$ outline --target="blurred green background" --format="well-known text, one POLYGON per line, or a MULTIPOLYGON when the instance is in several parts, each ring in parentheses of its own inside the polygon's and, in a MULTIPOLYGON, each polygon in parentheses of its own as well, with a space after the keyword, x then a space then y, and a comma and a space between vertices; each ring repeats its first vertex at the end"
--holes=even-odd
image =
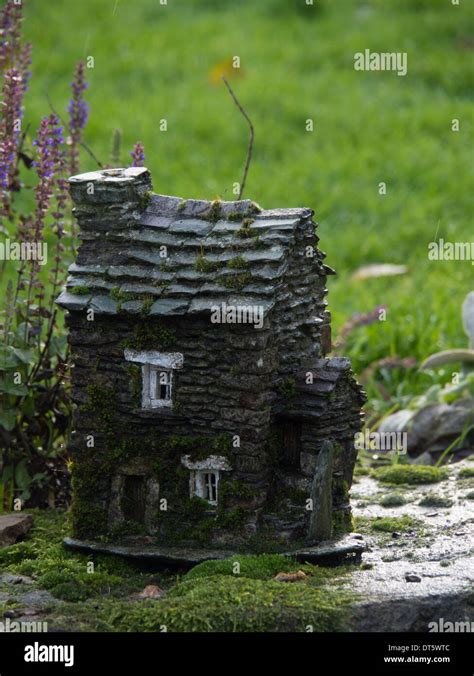
MULTIPOLYGON (((24 37, 33 43, 33 75, 26 103, 26 122, 36 129, 41 116, 49 113, 48 95, 59 113, 66 115, 72 70, 77 60, 93 56, 95 67, 88 69, 90 115, 84 141, 104 164, 109 161, 112 131, 119 127, 123 132, 122 164, 130 164, 129 153, 135 141, 143 141, 156 192, 186 197, 234 199, 233 183, 241 178, 249 132, 218 76, 224 71, 257 130, 246 195, 266 207, 309 206, 315 209, 322 249, 339 276, 329 279, 329 307, 333 314, 333 334, 354 314, 387 305, 387 320, 354 330, 344 350, 359 372, 376 359, 392 356, 422 358, 439 349, 466 346, 460 318, 460 303, 473 286, 474 268, 470 261, 428 261, 428 243, 438 237, 451 241, 469 241, 472 237, 473 49, 474 3, 462 0, 457 7, 448 0, 315 0, 312 6, 301 0, 170 0, 164 6, 157 0, 54 0, 29 0, 25 5, 24 37), (408 52, 408 74, 402 78, 394 72, 362 72, 354 70, 354 53, 366 50, 382 52, 408 52), (370 263, 407 264, 408 274, 351 281, 353 270, 370 263), (233 56, 241 57, 239 72, 228 65, 233 56), (452 118, 460 119, 460 132, 451 131, 452 118), (379 196, 379 182, 387 183, 387 195, 379 196), (306 119, 314 120, 314 132, 306 132, 306 119), (167 132, 160 131, 161 119, 167 119, 167 132)), ((395 399, 424 390, 433 380, 447 381, 451 373, 426 374, 395 369, 379 375, 395 399)), ((82 153, 83 171, 95 169, 94 160, 82 153)))

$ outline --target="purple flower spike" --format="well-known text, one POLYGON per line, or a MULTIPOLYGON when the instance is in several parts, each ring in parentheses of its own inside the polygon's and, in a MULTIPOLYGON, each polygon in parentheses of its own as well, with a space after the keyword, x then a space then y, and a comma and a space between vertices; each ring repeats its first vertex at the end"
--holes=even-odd
POLYGON ((140 167, 144 166, 145 155, 144 151, 144 147, 141 142, 136 142, 133 151, 129 154, 132 158, 132 166, 136 167, 140 167))
POLYGON ((78 147, 82 137, 82 131, 87 123, 89 109, 88 105, 83 98, 83 92, 88 86, 85 80, 85 62, 79 61, 76 66, 74 75, 74 79, 71 84, 72 92, 72 97, 68 106, 70 135, 71 139, 70 148, 70 173, 75 175, 79 170, 79 151, 78 147))

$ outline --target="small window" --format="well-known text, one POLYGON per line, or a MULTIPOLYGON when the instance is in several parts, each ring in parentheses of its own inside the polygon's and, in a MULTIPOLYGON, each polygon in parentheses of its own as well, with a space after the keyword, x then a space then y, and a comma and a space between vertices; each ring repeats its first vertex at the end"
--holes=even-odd
POLYGON ((171 407, 173 403, 174 388, 175 382, 175 371, 182 368, 183 364, 183 355, 180 353, 163 353, 152 351, 138 351, 125 349, 125 357, 127 361, 141 364, 142 372, 142 408, 147 409, 156 408, 171 407))
POLYGON ((210 471, 204 470, 193 470, 191 476, 191 497, 196 496, 201 498, 213 505, 217 505, 218 497, 219 471, 215 470, 210 471))
POLYGON ((166 370, 156 366, 145 364, 142 368, 143 386, 142 401, 143 408, 156 408, 170 406, 172 405, 173 385, 173 372, 170 370, 166 370))
POLYGON ((149 397, 150 395, 151 405, 156 404, 156 402, 171 401, 172 397, 172 372, 169 370, 162 370, 157 367, 150 367, 150 379, 149 377, 150 390, 149 397))

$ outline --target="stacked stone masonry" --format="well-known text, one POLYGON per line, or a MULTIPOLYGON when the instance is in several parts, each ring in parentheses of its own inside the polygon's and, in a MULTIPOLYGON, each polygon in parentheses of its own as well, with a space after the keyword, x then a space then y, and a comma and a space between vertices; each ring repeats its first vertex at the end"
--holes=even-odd
POLYGON ((144 532, 163 542, 274 547, 293 541, 310 542, 316 531, 320 540, 351 521, 347 495, 355 462, 354 433, 360 430, 364 395, 354 379, 347 359, 324 357, 330 348, 330 316, 326 309, 326 276, 333 273, 319 248, 311 208, 263 210, 251 200, 232 202, 189 200, 152 194, 150 173, 142 167, 85 174, 70 178, 70 188, 80 229, 81 245, 58 304, 66 309, 73 365, 73 398, 77 406, 70 449, 74 464, 74 494, 73 519, 76 535, 122 537, 127 533, 144 532), (331 472, 332 519, 318 525, 318 496, 310 493, 323 444, 331 472), (143 399, 143 388, 154 387, 151 399, 143 399), (312 511, 313 535, 308 531, 312 511))

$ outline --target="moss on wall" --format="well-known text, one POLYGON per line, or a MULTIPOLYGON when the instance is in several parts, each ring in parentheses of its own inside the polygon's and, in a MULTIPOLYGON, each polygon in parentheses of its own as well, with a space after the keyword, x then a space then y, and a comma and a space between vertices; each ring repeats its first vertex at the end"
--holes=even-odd
POLYGON ((336 536, 351 532, 354 530, 354 520, 350 509, 346 510, 338 510, 333 513, 333 532, 334 536, 336 536))
POLYGON ((132 336, 122 341, 122 347, 138 350, 143 350, 152 349, 156 350, 169 348, 176 344, 176 333, 172 328, 164 326, 160 321, 138 321, 133 330, 132 336))

